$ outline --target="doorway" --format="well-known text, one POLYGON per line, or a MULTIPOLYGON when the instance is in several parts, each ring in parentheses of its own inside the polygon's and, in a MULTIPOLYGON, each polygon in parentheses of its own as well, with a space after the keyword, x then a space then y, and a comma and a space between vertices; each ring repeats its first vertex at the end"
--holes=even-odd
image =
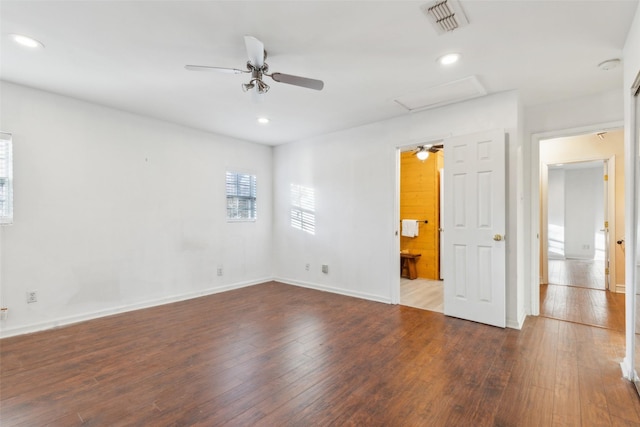
POLYGON ((607 244, 608 240, 608 230, 605 226, 608 221, 606 200, 607 196, 603 178, 607 176, 607 160, 602 160, 554 164, 548 165, 547 194, 547 258, 548 284, 604 290, 608 288, 608 269, 609 257, 607 244))
POLYGON ((540 256, 540 286, 538 296, 541 316, 620 330, 624 328, 624 247, 619 243, 624 237, 624 172, 623 168, 624 146, 624 136, 621 128, 573 136, 541 140, 539 148, 540 164, 540 179, 541 227, 539 252, 540 256))
MULTIPOLYGON (((505 328, 506 324, 506 244, 505 240, 506 220, 506 134, 503 129, 492 129, 464 135, 448 137, 442 144, 447 163, 444 167, 445 177, 443 228, 445 256, 444 311, 445 315, 505 328)), ((401 153, 399 148, 397 154, 396 230, 395 257, 402 259, 399 230, 403 220, 400 216, 400 163, 401 153)), ((398 280, 397 294, 392 291, 392 301, 400 303, 400 288, 398 280)), ((437 240, 440 230, 432 223, 432 234, 437 237, 433 243, 438 248, 437 240)), ((412 218, 409 222, 416 226, 422 218, 412 218)), ((439 210, 432 206, 437 216, 439 210)), ((434 268, 438 268, 439 263, 434 262, 434 268)))
POLYGON ((441 226, 441 173, 444 163, 444 156, 441 142, 434 142, 401 148, 399 169, 400 177, 399 205, 401 265, 400 272, 400 304, 416 308, 444 313, 444 284, 441 278, 440 260, 441 248, 440 238, 441 226), (415 268, 410 274, 408 266, 412 264, 415 268))

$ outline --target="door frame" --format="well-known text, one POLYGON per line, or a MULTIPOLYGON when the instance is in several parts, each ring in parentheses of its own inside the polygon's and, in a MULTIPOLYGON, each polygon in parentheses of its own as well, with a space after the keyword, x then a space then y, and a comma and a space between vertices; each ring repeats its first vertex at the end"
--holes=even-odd
POLYGON ((627 285, 625 303, 626 312, 625 317, 625 359, 620 363, 623 376, 634 383, 639 394, 640 392, 640 379, 636 370, 636 331, 636 320, 638 313, 636 301, 639 290, 638 286, 637 245, 638 241, 637 236, 640 227, 638 219, 639 214, 636 199, 638 189, 638 143, 640 136, 640 69, 637 73, 630 89, 630 108, 628 133, 625 137, 625 194, 627 199, 635 202, 625 204, 625 221, 633 225, 625 227, 625 281, 627 285))
POLYGON ((437 144, 442 144, 446 143, 446 139, 452 137, 451 132, 450 134, 421 138, 401 143, 395 146, 395 170, 394 203, 393 222, 394 220, 393 252, 392 270, 394 273, 391 278, 391 289, 390 300, 391 304, 400 304, 400 274, 398 273, 400 269, 400 185, 401 163, 401 153, 408 148, 415 148, 420 145, 437 144))
POLYGON ((540 185, 542 167, 540 161, 540 141, 548 139, 567 137, 598 132, 616 130, 624 128, 624 121, 617 121, 613 122, 606 122, 587 126, 532 134, 531 139, 530 164, 531 175, 530 186, 531 204, 530 219, 531 217, 530 248, 530 264, 531 268, 529 281, 531 285, 530 288, 530 311, 531 315, 539 316, 540 310, 540 288, 541 278, 540 274, 541 242, 541 208, 540 185))
MULTIPOLYGON (((607 157, 595 156, 593 157, 577 157, 565 161, 565 163, 575 163, 595 161, 601 161, 608 166, 608 181, 606 181, 604 186, 607 194, 606 207, 606 211, 604 212, 605 220, 609 222, 608 232, 609 236, 606 243, 609 256, 609 284, 604 286, 606 290, 617 291, 615 282, 612 286, 611 278, 615 279, 615 245, 614 240, 611 240, 611 235, 615 235, 616 224, 615 221, 615 204, 616 200, 615 191, 615 156, 607 157)), ((540 248, 539 250, 541 263, 540 270, 540 280, 538 286, 543 283, 548 283, 548 174, 549 166, 554 163, 544 163, 540 162, 540 181, 542 184, 540 187, 540 211, 541 215, 540 232, 540 248)))

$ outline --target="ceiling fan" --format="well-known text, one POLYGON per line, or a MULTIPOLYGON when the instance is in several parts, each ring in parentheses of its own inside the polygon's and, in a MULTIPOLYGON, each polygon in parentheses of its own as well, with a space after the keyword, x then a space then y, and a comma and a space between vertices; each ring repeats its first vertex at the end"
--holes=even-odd
POLYGON ((251 73, 251 79, 248 83, 242 84, 242 88, 245 92, 254 89, 257 94, 265 94, 270 88, 263 80, 263 76, 271 77, 274 81, 316 90, 322 90, 324 85, 323 81, 314 79, 276 72, 269 74, 269 69, 268 65, 265 61, 267 54, 261 41, 254 37, 250 36, 244 36, 245 45, 249 60, 246 64, 246 70, 230 68, 196 65, 186 65, 185 68, 192 71, 214 71, 231 74, 236 74, 251 73))
POLYGON ((419 160, 423 161, 428 158, 430 153, 435 153, 443 149, 443 144, 424 144, 426 145, 421 145, 416 148, 413 153, 419 160))

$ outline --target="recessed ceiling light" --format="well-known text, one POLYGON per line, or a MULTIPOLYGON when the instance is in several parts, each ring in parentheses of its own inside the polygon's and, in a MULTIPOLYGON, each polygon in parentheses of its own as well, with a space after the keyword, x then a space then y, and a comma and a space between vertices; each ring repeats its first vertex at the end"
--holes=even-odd
POLYGON ((457 53, 451 53, 442 56, 438 58, 438 62, 442 65, 450 65, 455 63, 460 59, 461 55, 457 53))
POLYGON ((17 43, 22 46, 30 48, 43 48, 44 46, 41 42, 30 37, 18 34, 11 34, 10 37, 17 43))
POLYGON ((257 119, 258 123, 263 124, 267 124, 269 123, 269 119, 265 117, 260 117, 257 119))

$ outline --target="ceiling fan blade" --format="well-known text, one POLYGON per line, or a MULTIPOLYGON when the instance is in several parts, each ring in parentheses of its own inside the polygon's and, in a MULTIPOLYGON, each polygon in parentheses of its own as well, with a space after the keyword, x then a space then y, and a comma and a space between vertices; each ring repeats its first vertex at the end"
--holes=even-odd
POLYGON ((192 71, 213 71, 230 74, 236 74, 247 73, 250 71, 231 68, 217 67, 210 66, 190 65, 185 65, 185 69, 192 71))
POLYGON ((318 90, 322 90, 324 86, 323 81, 319 80, 296 76, 287 74, 279 73, 274 73, 270 75, 272 79, 278 82, 294 85, 311 89, 318 90))
POLYGON ((245 36, 244 39, 248 57, 251 64, 256 68, 261 68, 264 64, 264 46, 262 42, 256 38, 251 36, 245 36))

